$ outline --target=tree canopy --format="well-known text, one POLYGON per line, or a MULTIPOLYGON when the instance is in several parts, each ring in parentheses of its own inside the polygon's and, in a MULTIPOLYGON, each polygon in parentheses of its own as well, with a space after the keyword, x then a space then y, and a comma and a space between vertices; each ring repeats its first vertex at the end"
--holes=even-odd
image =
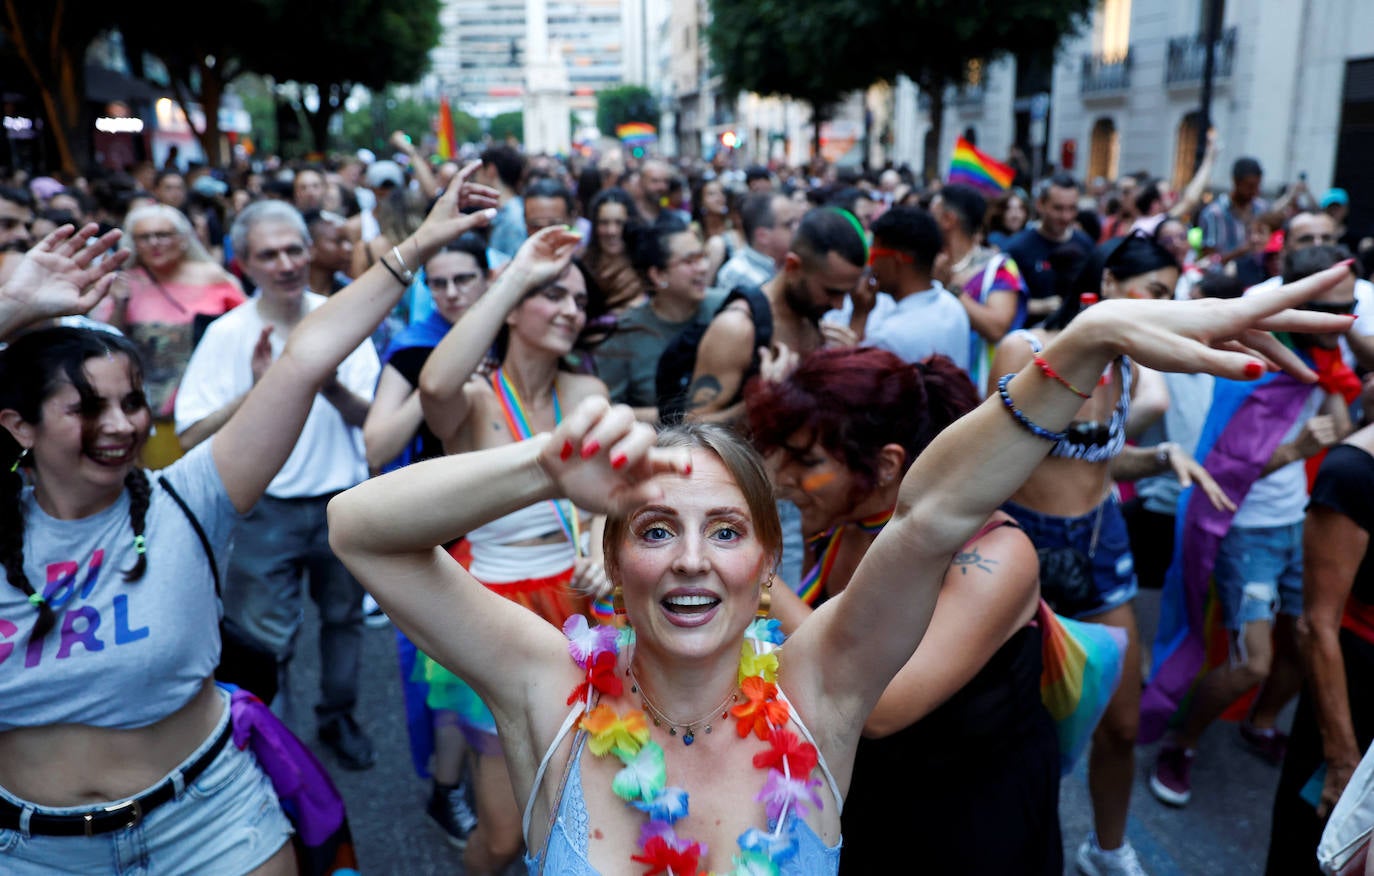
POLYGON ((645 122, 657 127, 660 113, 658 101, 649 89, 638 85, 623 85, 604 89, 597 94, 597 126, 603 136, 615 136, 615 130, 618 125, 634 122, 645 122))

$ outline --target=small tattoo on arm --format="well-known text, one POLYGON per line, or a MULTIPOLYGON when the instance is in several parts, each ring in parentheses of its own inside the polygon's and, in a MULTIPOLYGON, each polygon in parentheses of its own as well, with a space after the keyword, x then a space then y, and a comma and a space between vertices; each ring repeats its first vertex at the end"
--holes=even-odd
POLYGON ((719 380, 712 375, 708 374, 696 379, 689 385, 687 407, 690 410, 698 409, 715 401, 720 396, 721 386, 719 380))
POLYGON ((983 556, 975 549, 965 552, 961 551, 955 554, 951 562, 951 566, 959 569, 963 575, 967 575, 971 566, 985 572, 994 572, 993 566, 997 565, 997 561, 983 556))

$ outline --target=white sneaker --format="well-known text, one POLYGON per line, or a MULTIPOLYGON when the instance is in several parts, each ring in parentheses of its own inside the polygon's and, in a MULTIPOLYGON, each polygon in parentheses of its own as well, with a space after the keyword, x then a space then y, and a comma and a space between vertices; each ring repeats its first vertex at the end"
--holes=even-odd
POLYGON ((369 628, 381 628, 388 625, 389 619, 374 598, 369 594, 365 594, 362 605, 363 609, 365 626, 369 628))
POLYGON ((1100 848, 1095 833, 1090 833, 1079 848, 1076 857, 1077 871, 1084 876, 1148 876, 1128 839, 1120 848, 1109 851, 1100 848))

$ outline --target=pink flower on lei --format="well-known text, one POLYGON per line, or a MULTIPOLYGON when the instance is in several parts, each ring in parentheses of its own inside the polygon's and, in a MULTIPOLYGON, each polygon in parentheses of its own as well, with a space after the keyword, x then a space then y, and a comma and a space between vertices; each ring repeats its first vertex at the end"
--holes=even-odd
POLYGON ((821 808, 822 803, 817 790, 821 784, 819 779, 799 778, 788 778, 776 770, 770 770, 762 791, 755 799, 765 803, 767 818, 772 822, 776 822, 781 816, 785 808, 789 814, 798 817, 804 817, 809 811, 811 806, 821 808))

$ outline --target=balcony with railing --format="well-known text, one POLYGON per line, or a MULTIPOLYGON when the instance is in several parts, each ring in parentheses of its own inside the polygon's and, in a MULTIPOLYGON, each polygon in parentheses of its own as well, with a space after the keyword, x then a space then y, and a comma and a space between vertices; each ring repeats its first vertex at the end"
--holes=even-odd
MULTIPOLYGON (((1206 53, 1206 39, 1199 34, 1172 38, 1168 41, 1165 76, 1166 85, 1175 87, 1197 85, 1202 79, 1206 53)), ((1214 45, 1214 78, 1219 79, 1229 79, 1233 70, 1237 41, 1237 27, 1230 27, 1224 31, 1214 45)))
POLYGON ((1131 49, 1127 49, 1125 53, 1116 55, 1096 54, 1083 55, 1080 85, 1080 94, 1085 97, 1098 97, 1116 95, 1124 92, 1129 88, 1132 59, 1131 49))

